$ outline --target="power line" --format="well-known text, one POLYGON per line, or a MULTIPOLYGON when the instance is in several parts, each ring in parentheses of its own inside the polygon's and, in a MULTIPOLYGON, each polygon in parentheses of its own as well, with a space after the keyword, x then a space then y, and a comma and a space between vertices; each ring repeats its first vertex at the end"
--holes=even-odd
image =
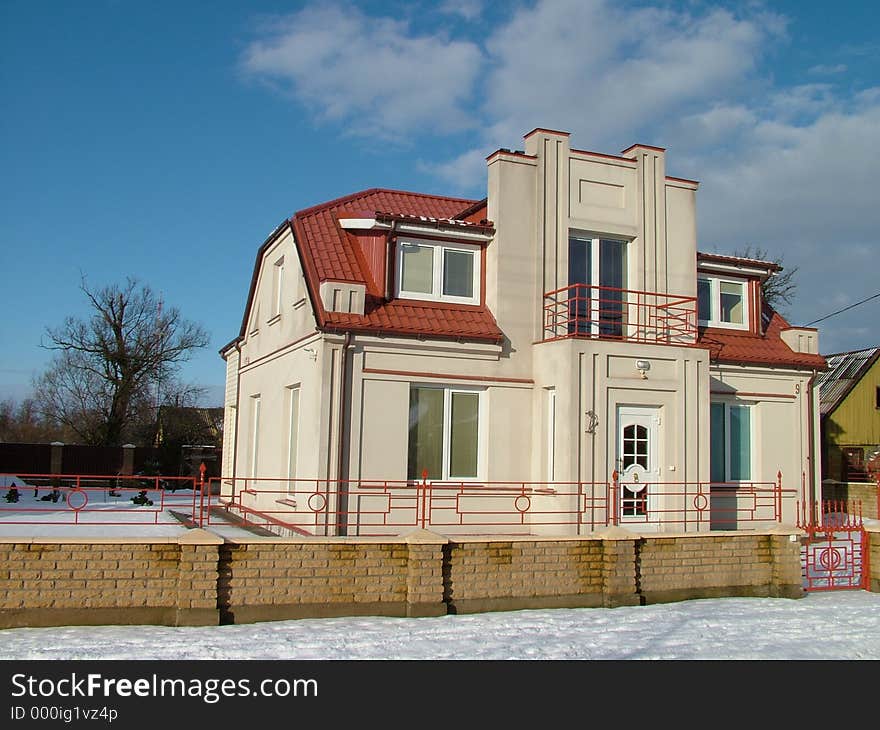
POLYGON ((808 323, 803 326, 810 326, 853 308, 876 298, 880 297, 880 292, 875 294, 835 312, 808 323))

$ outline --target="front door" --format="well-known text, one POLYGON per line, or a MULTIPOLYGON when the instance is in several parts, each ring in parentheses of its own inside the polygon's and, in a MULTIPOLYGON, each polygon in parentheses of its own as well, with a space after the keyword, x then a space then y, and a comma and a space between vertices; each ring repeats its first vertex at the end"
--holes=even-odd
POLYGON ((660 476, 659 450, 658 445, 660 418, 658 407, 633 406, 618 406, 617 466, 619 490, 618 497, 619 523, 647 523, 654 527, 659 526, 658 501, 658 484, 660 476))

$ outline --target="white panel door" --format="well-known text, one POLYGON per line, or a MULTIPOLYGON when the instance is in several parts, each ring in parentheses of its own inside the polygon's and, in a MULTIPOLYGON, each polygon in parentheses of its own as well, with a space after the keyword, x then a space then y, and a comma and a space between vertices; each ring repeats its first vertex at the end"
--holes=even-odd
POLYGON ((616 464, 619 477, 618 516, 620 523, 649 523, 653 526, 659 526, 658 501, 657 487, 660 479, 659 438, 660 415, 658 407, 638 406, 619 406, 617 414, 618 431, 616 464))

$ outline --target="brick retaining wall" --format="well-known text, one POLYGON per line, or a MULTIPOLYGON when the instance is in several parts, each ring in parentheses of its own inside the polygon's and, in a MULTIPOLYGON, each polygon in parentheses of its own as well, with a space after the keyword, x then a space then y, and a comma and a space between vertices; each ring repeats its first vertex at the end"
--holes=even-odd
MULTIPOLYGON (((82 624, 131 624, 202 625, 292 618, 356 615, 423 616, 525 608, 633 605, 701 597, 738 596, 802 596, 798 534, 796 529, 777 528, 768 532, 641 536, 614 527, 581 538, 448 538, 421 530, 403 538, 256 538, 225 541, 203 530, 192 530, 180 538, 135 539, 0 539, 0 627, 82 624)), ((874 532, 870 556, 875 591, 880 587, 880 533, 874 532)))
POLYGON ((869 541, 868 559, 869 561, 869 590, 873 592, 880 592, 880 527, 871 527, 866 529, 866 533, 869 541))
POLYGON ((364 615, 421 616, 446 614, 442 591, 442 540, 430 535, 426 542, 418 534, 396 541, 380 538, 350 540, 346 538, 289 539, 285 538, 255 538, 246 542, 227 543, 220 548, 220 576, 218 594, 223 622, 236 623, 287 618, 364 615))
POLYGON ((880 508, 880 485, 872 482, 864 483, 847 483, 837 482, 833 483, 823 484, 823 498, 827 500, 835 500, 861 503, 861 516, 866 519, 880 519, 878 512, 880 508))
POLYGON ((218 624, 217 595, 218 572, 217 549, 222 539, 199 529, 177 538, 110 539, 88 538, 0 538, 0 627, 123 624, 209 625, 218 624))

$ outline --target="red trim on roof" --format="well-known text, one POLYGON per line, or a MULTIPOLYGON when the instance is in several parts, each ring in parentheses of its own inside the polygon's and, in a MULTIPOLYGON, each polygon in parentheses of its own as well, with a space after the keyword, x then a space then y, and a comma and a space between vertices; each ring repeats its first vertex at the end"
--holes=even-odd
POLYGON ((542 132, 545 133, 558 135, 568 137, 570 136, 570 133, 561 131, 548 129, 544 128, 535 128, 530 132, 524 135, 523 139, 526 139, 536 133, 542 132))
POLYGON ((697 255, 697 261, 716 261, 720 263, 741 264, 755 266, 770 271, 782 271, 783 267, 773 262, 719 254, 699 252, 698 250, 697 255))
POLYGON ((666 180, 688 183, 698 185, 700 184, 699 181, 688 179, 677 177, 670 176, 666 176, 666 180))
POLYGON ((628 152, 636 148, 641 148, 648 149, 656 151, 665 152, 666 148, 660 147, 638 143, 633 145, 632 145, 621 152, 624 156, 628 152))
POLYGON ((492 153, 486 157, 486 160, 489 161, 496 156, 501 154, 525 158, 534 160, 538 159, 536 155, 530 155, 523 152, 517 151, 513 151, 504 148, 500 148, 492 153))
POLYGON ((571 153, 583 154, 609 159, 626 162, 634 165, 636 161, 631 158, 585 150, 577 149, 570 149, 571 153))
POLYGON ((452 218, 438 218, 429 216, 408 214, 404 214, 376 211, 374 215, 377 220, 388 221, 396 221, 416 224, 433 225, 438 228, 444 226, 469 230, 474 230, 478 232, 490 233, 494 233, 494 227, 491 221, 480 223, 452 218))

